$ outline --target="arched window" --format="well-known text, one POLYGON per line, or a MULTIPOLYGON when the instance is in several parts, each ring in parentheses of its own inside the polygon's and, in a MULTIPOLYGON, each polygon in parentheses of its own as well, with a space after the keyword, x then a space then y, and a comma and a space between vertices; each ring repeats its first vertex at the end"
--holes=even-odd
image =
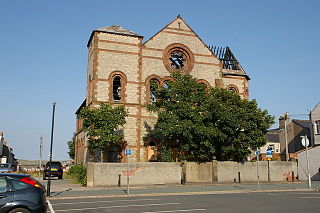
POLYGON ((122 78, 121 77, 117 75, 117 77, 116 75, 113 79, 113 100, 116 101, 120 101, 121 99, 122 82, 122 78))
POLYGON ((210 87, 210 86, 209 82, 203 79, 199 80, 198 79, 197 83, 202 84, 205 88, 207 91, 210 87))
POLYGON ((162 84, 163 88, 167 89, 171 88, 169 86, 171 80, 164 80, 163 82, 163 86, 162 84))
POLYGON ((151 79, 149 83, 150 89, 150 102, 152 103, 156 102, 156 91, 159 87, 159 83, 157 79, 151 79))
POLYGON ((239 93, 239 92, 238 88, 234 85, 229 85, 227 88, 227 90, 231 91, 237 94, 239 93))

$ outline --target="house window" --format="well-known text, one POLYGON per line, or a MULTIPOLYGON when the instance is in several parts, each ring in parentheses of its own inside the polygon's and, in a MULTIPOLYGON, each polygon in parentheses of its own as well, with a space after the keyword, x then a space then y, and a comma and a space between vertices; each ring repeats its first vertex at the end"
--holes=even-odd
POLYGON ((315 121, 315 132, 316 134, 320 134, 320 120, 316 120, 318 121, 315 121))
POLYGON ((121 99, 121 94, 122 80, 120 76, 115 76, 113 79, 113 100, 118 101, 122 100, 121 99))
POLYGON ((154 79, 151 79, 150 82, 150 99, 151 103, 157 102, 156 101, 156 91, 159 87, 159 83, 158 80, 154 79))
POLYGON ((271 149, 274 153, 275 147, 275 145, 274 144, 270 144, 268 147, 268 149, 271 149))

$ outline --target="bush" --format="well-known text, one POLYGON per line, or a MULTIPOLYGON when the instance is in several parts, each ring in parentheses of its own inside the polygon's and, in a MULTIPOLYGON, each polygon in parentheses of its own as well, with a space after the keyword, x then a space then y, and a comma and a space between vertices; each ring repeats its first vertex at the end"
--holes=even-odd
POLYGON ((80 164, 79 165, 75 165, 70 167, 67 174, 67 177, 71 178, 74 182, 81 184, 82 186, 86 186, 87 184, 87 170, 85 166, 80 164))

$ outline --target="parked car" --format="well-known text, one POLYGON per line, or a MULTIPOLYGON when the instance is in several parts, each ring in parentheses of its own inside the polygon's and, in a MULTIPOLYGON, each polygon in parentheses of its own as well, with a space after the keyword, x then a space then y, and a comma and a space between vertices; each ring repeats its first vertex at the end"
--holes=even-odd
POLYGON ((34 179, 27 174, 9 173, 0 173, 0 213, 43 213, 47 212, 46 193, 44 186, 34 179))
POLYGON ((7 163, 1 163, 0 166, 0 173, 6 173, 13 172, 13 168, 12 168, 11 164, 7 163))
MULTIPOLYGON (((58 177, 58 179, 62 179, 63 175, 63 168, 62 164, 58 161, 52 161, 51 164, 51 177, 58 177)), ((50 162, 46 162, 48 163, 46 164, 44 170, 43 177, 44 181, 48 176, 49 178, 50 173, 49 170, 49 166, 50 162)))

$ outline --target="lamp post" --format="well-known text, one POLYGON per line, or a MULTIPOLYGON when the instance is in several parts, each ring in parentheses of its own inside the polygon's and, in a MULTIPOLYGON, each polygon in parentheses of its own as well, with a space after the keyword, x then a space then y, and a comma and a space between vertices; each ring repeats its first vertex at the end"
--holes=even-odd
POLYGON ((49 176, 47 184, 47 194, 48 198, 50 196, 51 180, 51 171, 52 155, 53 140, 54 124, 55 108, 56 104, 54 101, 53 103, 52 119, 51 136, 50 152, 49 157, 49 176))

